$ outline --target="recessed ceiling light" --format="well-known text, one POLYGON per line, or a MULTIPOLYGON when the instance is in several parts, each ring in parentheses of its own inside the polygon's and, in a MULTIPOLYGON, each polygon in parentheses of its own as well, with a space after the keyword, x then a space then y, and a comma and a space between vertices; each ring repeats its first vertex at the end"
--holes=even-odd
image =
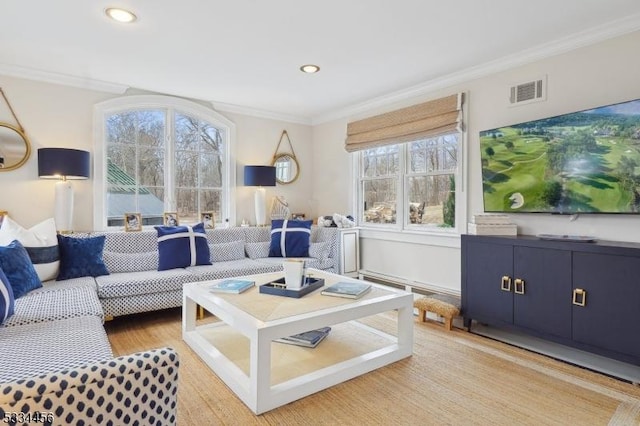
POLYGON ((135 14, 127 10, 119 8, 107 8, 104 13, 110 18, 116 21, 124 23, 129 23, 135 21, 137 18, 135 14))
POLYGON ((301 65, 300 70, 303 72, 312 74, 318 72, 320 69, 320 67, 316 65, 311 64, 307 64, 302 66, 301 65))

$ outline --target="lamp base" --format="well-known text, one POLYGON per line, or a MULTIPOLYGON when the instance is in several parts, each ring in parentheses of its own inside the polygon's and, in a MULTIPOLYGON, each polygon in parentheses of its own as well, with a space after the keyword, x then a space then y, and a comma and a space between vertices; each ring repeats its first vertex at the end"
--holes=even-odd
POLYGON ((68 181, 60 181, 55 184, 55 202, 54 219, 58 232, 63 233, 68 233, 72 232, 73 212, 73 202, 74 196, 72 184, 68 181))
POLYGON ((255 209, 256 219, 256 226, 264 226, 266 222, 266 213, 265 200, 266 192, 265 188, 260 187, 256 189, 254 196, 255 209))

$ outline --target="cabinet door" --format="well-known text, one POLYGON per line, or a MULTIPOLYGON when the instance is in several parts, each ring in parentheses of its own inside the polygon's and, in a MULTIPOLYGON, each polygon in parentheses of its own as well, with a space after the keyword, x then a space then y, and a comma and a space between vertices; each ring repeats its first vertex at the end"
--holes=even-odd
POLYGON ((637 321, 640 310, 640 258, 588 253, 574 253, 574 273, 573 282, 574 288, 586 290, 585 307, 573 305, 573 340, 627 355, 640 359, 640 339, 637 334, 637 321))
POLYGON ((523 327, 543 333, 571 339, 571 251, 544 248, 514 247, 514 324, 523 327))
POLYGON ((509 245, 476 242, 468 241, 466 248, 466 289, 463 295, 465 310, 464 314, 465 320, 475 319, 485 322, 497 321, 512 323, 513 319, 513 292, 500 290, 503 277, 511 279, 513 267, 513 246, 509 245))
POLYGON ((341 256, 340 263, 339 272, 341 275, 357 277, 359 270, 359 230, 355 229, 351 229, 344 231, 340 231, 341 256))

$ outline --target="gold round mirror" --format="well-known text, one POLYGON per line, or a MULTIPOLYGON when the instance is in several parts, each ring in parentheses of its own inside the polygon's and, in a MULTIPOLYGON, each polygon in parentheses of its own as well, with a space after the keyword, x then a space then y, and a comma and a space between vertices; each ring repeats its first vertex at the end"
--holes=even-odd
POLYGON ((295 156, 287 153, 283 153, 275 156, 272 164, 276 169, 276 181, 280 184, 288 184, 293 182, 299 177, 299 165, 295 156))
POLYGON ((31 152, 31 147, 28 138, 22 130, 12 125, 5 123, 0 123, 0 171, 9 171, 17 169, 27 161, 31 152))

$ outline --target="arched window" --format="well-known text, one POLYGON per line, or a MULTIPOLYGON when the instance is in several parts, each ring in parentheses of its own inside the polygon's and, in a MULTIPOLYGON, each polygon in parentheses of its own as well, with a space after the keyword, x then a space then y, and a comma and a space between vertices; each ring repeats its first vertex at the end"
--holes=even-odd
POLYGON ((126 213, 140 213, 143 225, 162 225, 165 212, 177 213, 180 224, 191 224, 199 222, 202 214, 213 213, 216 222, 235 221, 235 210, 232 202, 235 188, 235 175, 232 163, 235 129, 233 123, 211 109, 191 101, 165 96, 131 96, 110 100, 96 105, 94 111, 95 151, 94 208, 94 228, 123 227, 126 213))

